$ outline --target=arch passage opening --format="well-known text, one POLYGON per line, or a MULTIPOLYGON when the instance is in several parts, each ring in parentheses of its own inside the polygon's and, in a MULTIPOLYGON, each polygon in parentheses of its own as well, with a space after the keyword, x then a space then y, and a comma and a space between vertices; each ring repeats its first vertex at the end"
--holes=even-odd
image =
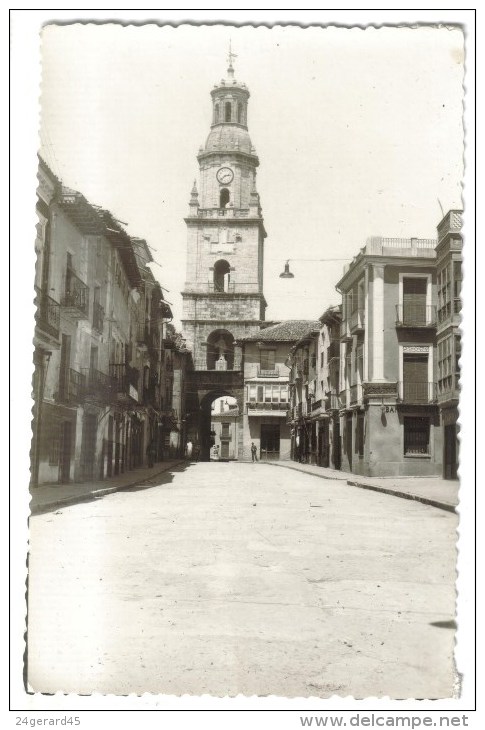
POLYGON ((201 461, 211 461, 216 462, 237 459, 238 455, 239 404, 237 398, 228 391, 222 389, 218 389, 207 394, 201 401, 200 410, 199 432, 197 438, 199 457, 201 461))
POLYGON ((231 122, 232 120, 232 107, 231 102, 227 101, 226 103, 225 101, 225 122, 231 122))
POLYGON ((229 263, 225 260, 220 260, 215 263, 214 268, 214 277, 213 275, 214 291, 217 292, 229 292, 230 276, 230 267, 229 263))
POLYGON ((234 337, 228 330, 216 330, 209 335, 207 342, 207 370, 234 370, 234 337))

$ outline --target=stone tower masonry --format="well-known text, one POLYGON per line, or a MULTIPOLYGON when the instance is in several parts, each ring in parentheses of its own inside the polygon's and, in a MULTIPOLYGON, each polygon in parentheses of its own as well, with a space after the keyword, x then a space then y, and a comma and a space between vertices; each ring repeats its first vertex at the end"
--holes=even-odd
POLYGON ((249 92, 245 84, 235 80, 231 52, 226 77, 211 90, 212 104, 212 123, 205 146, 201 147, 197 156, 200 172, 199 188, 194 181, 186 221, 188 233, 187 246, 187 274, 183 295, 183 334, 188 348, 192 351, 195 370, 240 370, 240 351, 234 343, 240 337, 258 332, 265 317, 266 302, 263 293, 263 246, 266 235, 256 184, 256 173, 259 161, 248 132, 247 123, 249 92))

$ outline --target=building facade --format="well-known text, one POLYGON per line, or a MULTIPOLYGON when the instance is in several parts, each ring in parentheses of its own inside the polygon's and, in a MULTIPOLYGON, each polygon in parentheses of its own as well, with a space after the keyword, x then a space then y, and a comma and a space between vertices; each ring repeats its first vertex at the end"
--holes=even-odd
POLYGON ((159 389, 160 365, 164 327, 171 314, 169 307, 164 304, 161 289, 147 266, 151 256, 145 241, 131 238, 109 212, 90 204, 83 195, 62 185, 45 164, 40 160, 37 213, 39 219, 36 242, 36 322, 34 340, 33 412, 34 416, 31 458, 32 485, 98 479, 146 464, 148 443, 158 443, 163 411, 159 389))
POLYGON ((375 238, 370 240, 348 267, 337 285, 342 297, 342 313, 340 355, 340 402, 341 464, 343 470, 372 476, 431 475, 441 474, 442 450, 442 436, 436 390, 437 359, 436 354, 436 241, 432 239, 397 239, 375 238))
MULTIPOLYGON (((263 246, 266 235, 256 182, 256 176, 259 160, 248 133, 248 108, 249 92, 246 85, 235 80, 231 57, 226 78, 212 89, 212 121, 209 135, 197 158, 199 166, 199 184, 194 182, 187 219, 187 275, 183 294, 182 334, 193 357, 193 370, 187 373, 188 386, 191 396, 188 406, 188 437, 199 446, 202 459, 208 460, 210 448, 210 407, 215 398, 226 395, 236 397, 239 407, 239 414, 243 413, 243 379, 241 367, 241 350, 234 344, 238 339, 258 332, 265 317, 266 304, 263 292, 263 246)), ((242 430, 238 429, 237 453, 242 454, 242 430)))
POLYGON ((437 287, 438 291, 437 312, 437 392, 443 430, 443 477, 447 479, 456 479, 458 474, 459 452, 458 435, 459 431, 458 416, 461 338, 460 329, 461 313, 462 248, 463 244, 461 232, 462 225, 461 210, 450 210, 438 225, 437 266, 437 287))
POLYGON ((290 320, 264 328, 259 333, 237 340, 242 349, 244 380, 243 446, 242 457, 247 460, 251 460, 251 443, 255 444, 258 450, 258 459, 263 460, 289 459, 291 455, 291 430, 287 415, 289 404, 289 374, 288 355, 291 348, 302 335, 318 324, 307 320, 290 320))
POLYGON ((328 308, 313 327, 292 349, 288 360, 290 367, 291 396, 288 417, 292 431, 292 458, 303 463, 310 463, 339 470, 341 465, 340 448, 340 425, 339 414, 340 406, 339 391, 340 333, 341 311, 340 305, 328 308))

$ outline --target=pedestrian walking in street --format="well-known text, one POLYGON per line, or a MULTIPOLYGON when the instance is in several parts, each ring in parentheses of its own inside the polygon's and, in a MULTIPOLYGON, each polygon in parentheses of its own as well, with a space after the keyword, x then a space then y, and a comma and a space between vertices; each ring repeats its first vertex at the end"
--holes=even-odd
POLYGON ((200 457, 200 448, 199 444, 196 444, 194 448, 194 458, 196 462, 198 462, 200 457))
POLYGON ((257 448, 253 441, 251 444, 251 451, 252 461, 253 463, 257 461, 257 448))
POLYGON ((192 456, 193 445, 191 440, 188 440, 186 446, 186 458, 190 460, 192 456))

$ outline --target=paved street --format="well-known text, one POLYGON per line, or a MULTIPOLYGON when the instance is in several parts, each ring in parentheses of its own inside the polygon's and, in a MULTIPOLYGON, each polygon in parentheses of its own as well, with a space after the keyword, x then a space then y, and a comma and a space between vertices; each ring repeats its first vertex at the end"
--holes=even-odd
POLYGON ((178 467, 156 477, 149 483, 31 518, 31 552, 29 568, 29 683, 35 691, 181 694, 319 696, 341 695, 440 698, 453 693, 454 558, 457 518, 453 513, 415 502, 348 486, 344 483, 261 464, 229 463, 201 463, 178 467))

